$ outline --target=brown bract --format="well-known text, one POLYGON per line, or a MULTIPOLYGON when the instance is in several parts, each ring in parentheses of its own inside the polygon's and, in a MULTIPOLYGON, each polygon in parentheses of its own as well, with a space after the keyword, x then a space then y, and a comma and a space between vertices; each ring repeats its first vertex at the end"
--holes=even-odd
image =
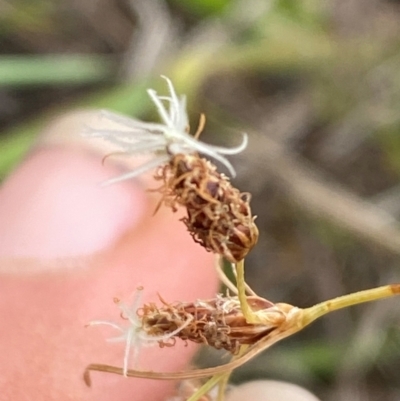
POLYGON ((144 305, 138 312, 142 322, 142 329, 150 336, 162 336, 176 330, 180 327, 183 327, 174 337, 166 342, 160 341, 160 346, 173 346, 176 338, 188 341, 209 345, 217 349, 225 349, 233 354, 237 354, 241 346, 254 344, 282 323, 287 317, 273 303, 257 296, 248 297, 248 301, 254 312, 258 312, 269 316, 269 321, 264 324, 249 324, 244 317, 237 297, 225 297, 220 295, 213 299, 207 300, 198 300, 194 302, 169 304, 161 299, 164 304, 160 307, 153 303, 144 305), (187 321, 191 322, 185 325, 187 321))
POLYGON ((237 262, 243 259, 256 243, 258 239, 258 230, 254 222, 250 206, 250 194, 241 192, 232 186, 229 180, 224 174, 220 174, 212 163, 196 154, 175 154, 169 163, 159 168, 155 175, 155 179, 163 182, 160 192, 164 195, 161 202, 177 211, 177 205, 185 206, 188 215, 182 219, 194 240, 208 250, 221 255, 231 262, 237 262))

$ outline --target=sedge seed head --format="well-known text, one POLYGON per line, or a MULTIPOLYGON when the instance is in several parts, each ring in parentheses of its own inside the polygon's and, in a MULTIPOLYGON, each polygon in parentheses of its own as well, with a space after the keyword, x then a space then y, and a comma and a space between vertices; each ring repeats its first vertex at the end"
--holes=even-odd
POLYGON ((221 255, 231 262, 237 262, 243 259, 256 243, 258 239, 258 230, 251 212, 249 193, 242 193, 234 187, 226 176, 218 172, 215 166, 209 161, 196 155, 190 155, 178 154, 173 157, 168 164, 158 170, 154 179, 163 181, 163 185, 159 190, 163 196, 162 201, 174 210, 180 205, 186 208, 187 215, 182 219, 195 242, 199 243, 207 250, 221 255))
POLYGON ((108 340, 112 342, 125 342, 125 350, 123 366, 123 374, 126 375, 131 364, 136 368, 140 349, 144 346, 157 345, 161 348, 174 346, 177 339, 211 346, 219 350, 223 349, 233 354, 237 354, 242 345, 251 345, 256 343, 285 322, 288 314, 280 306, 257 296, 248 296, 248 301, 254 312, 262 314, 264 324, 249 324, 243 315, 238 298, 219 295, 212 299, 185 303, 181 302, 169 303, 160 298, 162 304, 148 303, 138 307, 141 297, 142 289, 136 291, 136 295, 133 304, 130 308, 120 301, 116 302, 121 312, 124 324, 107 321, 91 321, 89 325, 103 325, 110 326, 120 332, 119 336, 108 340))
POLYGON ((170 96, 160 96, 152 89, 147 90, 159 113, 162 123, 148 123, 103 111, 103 116, 120 125, 124 129, 111 131, 89 129, 87 135, 105 139, 119 146, 124 153, 131 155, 142 153, 152 153, 156 156, 147 163, 119 177, 108 180, 105 185, 134 177, 156 166, 155 179, 164 182, 160 190, 163 196, 161 203, 171 207, 175 211, 178 205, 185 207, 188 214, 182 219, 193 239, 207 250, 221 255, 231 262, 237 262, 243 259, 258 241, 258 230, 251 212, 250 203, 250 194, 241 192, 232 186, 227 176, 218 172, 216 166, 210 161, 199 155, 203 154, 221 162, 234 177, 235 171, 225 156, 241 152, 247 146, 247 138, 245 134, 242 142, 237 148, 226 148, 205 144, 188 133, 188 119, 185 96, 178 97, 170 80, 163 76, 167 82, 170 96))
POLYGON ((179 302, 170 304, 163 301, 163 305, 160 307, 153 303, 144 305, 141 312, 143 328, 149 336, 161 336, 167 333, 176 332, 175 337, 185 341, 190 341, 211 346, 217 349, 223 349, 233 354, 237 353, 242 345, 254 344, 284 322, 287 316, 272 303, 260 297, 249 297, 248 301, 255 312, 262 313, 265 318, 265 324, 248 324, 242 312, 238 298, 219 295, 215 298, 208 300, 199 300, 187 303, 179 302), (184 327, 182 322, 189 322, 184 327))

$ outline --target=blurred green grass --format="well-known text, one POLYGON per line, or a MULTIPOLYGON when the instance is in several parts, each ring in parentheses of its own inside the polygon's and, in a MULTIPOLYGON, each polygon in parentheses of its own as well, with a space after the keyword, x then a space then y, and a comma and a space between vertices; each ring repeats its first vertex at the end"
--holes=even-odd
POLYGON ((113 60, 108 56, 95 55, 59 54, 54 54, 50 55, 2 55, 0 58, 0 88, 9 88, 20 89, 26 87, 45 87, 50 85, 65 86, 84 84, 89 84, 111 79, 113 72, 113 60))
MULTIPOLYGON (((209 76, 229 71, 267 72, 303 69, 316 70, 333 56, 332 44, 326 35, 321 34, 321 26, 316 23, 319 19, 315 12, 315 5, 311 2, 301 7, 290 1, 279 1, 271 11, 260 15, 255 31, 251 37, 237 43, 227 43, 216 56, 213 52, 199 52, 197 48, 188 49, 176 55, 173 62, 163 72, 174 80, 179 91, 187 94, 189 101, 197 98, 200 88, 209 76), (307 20, 310 24, 305 30, 302 23, 307 20), (209 68, 210 62, 214 68, 209 68)), ((103 84, 108 83, 109 89, 100 91, 73 101, 69 107, 107 108, 119 112, 139 116, 148 110, 149 103, 144 89, 149 82, 118 83, 115 77, 117 75, 116 62, 110 55, 80 54, 46 54, 0 55, 0 88, 20 91, 26 88, 36 88, 44 91, 46 87, 59 88, 71 88, 96 83, 103 84)), ((4 178, 21 159, 32 143, 49 115, 57 113, 57 104, 49 104, 49 108, 31 120, 14 126, 4 132, 0 139, 0 145, 3 155, 0 161, 0 178, 4 178)), ((9 15, 3 15, 3 20, 7 20, 8 35, 21 28, 25 19, 29 19, 28 28, 34 27, 35 32, 43 24, 44 32, 51 28, 51 11, 56 7, 54 3, 42 0, 34 15, 28 3, 20 1, 9 15)), ((202 20, 229 17, 229 11, 235 4, 221 0, 217 2, 199 2, 177 1, 181 5, 195 14, 202 20)), ((64 110, 69 106, 61 105, 64 110)), ((160 86, 155 81, 153 86, 160 86)))

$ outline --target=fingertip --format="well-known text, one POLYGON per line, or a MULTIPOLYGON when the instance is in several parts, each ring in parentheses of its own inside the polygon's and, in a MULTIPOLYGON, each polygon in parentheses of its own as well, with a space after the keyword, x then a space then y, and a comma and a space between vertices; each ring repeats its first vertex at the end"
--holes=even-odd
POLYGON ((1 190, 0 215, 1 226, 0 257, 28 257, 51 258, 73 257, 90 254, 109 246, 125 231, 139 221, 146 207, 146 200, 142 189, 126 183, 107 188, 100 188, 98 184, 105 178, 110 167, 104 168, 95 157, 87 153, 54 147, 37 151, 28 158, 12 175, 4 184, 1 190))
POLYGON ((0 257, 11 258, 64 258, 88 255, 111 246, 127 230, 139 223, 147 207, 147 196, 138 180, 131 180, 105 188, 100 187, 100 183, 122 172, 112 163, 101 164, 101 158, 110 151, 102 142, 82 137, 84 127, 98 122, 98 112, 90 111, 76 111, 64 115, 55 119, 45 128, 36 145, 14 172, 5 180, 0 189, 0 257))

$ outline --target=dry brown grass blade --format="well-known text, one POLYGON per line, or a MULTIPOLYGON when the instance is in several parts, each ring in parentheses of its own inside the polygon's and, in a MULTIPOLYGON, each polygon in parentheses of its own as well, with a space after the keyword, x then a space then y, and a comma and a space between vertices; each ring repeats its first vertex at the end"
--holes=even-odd
MULTIPOLYGON (((167 380, 176 380, 200 378, 204 378, 223 373, 233 370, 247 362, 269 347, 299 330, 299 329, 290 331, 276 334, 276 331, 271 332, 270 334, 249 348, 245 354, 239 358, 226 364, 212 368, 198 369, 190 371, 170 372, 161 372, 132 370, 128 370, 127 376, 146 379, 167 380)), ((104 364, 89 364, 85 370, 83 377, 86 385, 91 386, 90 371, 98 371, 123 375, 123 368, 113 366, 104 364)))

